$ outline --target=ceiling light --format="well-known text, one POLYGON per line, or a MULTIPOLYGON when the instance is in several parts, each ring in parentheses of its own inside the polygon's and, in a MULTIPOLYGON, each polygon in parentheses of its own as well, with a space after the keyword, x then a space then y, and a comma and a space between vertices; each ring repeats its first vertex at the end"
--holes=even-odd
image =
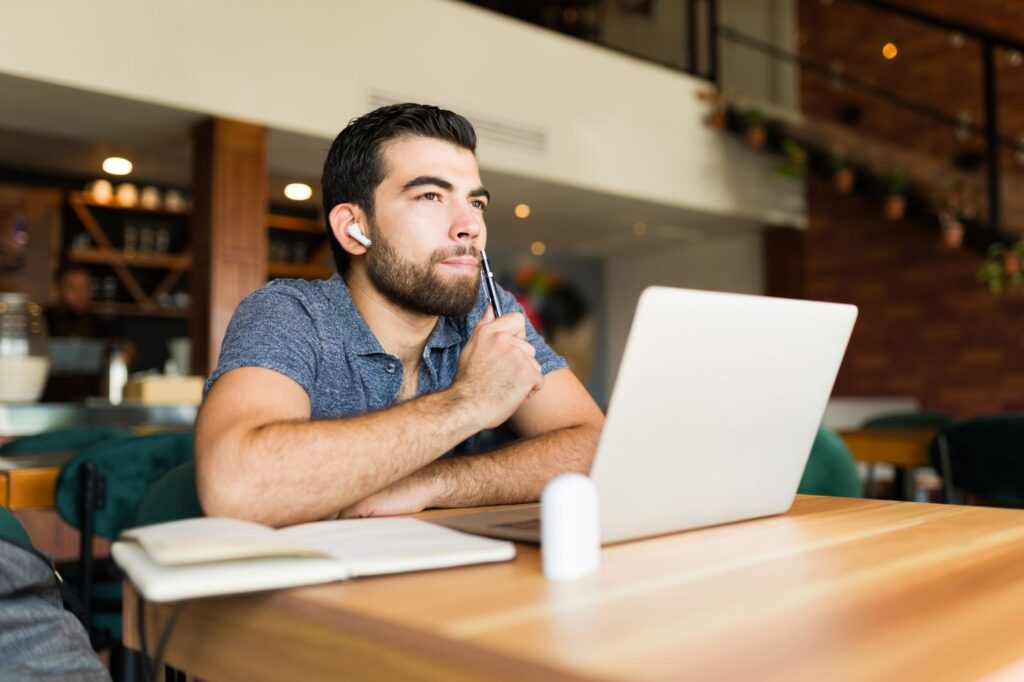
POLYGON ((525 219, 528 218, 531 212, 530 206, 524 203, 520 203, 515 206, 514 210, 515 216, 521 219, 525 219))
POLYGON ((895 44, 891 42, 887 42, 882 48, 882 54, 885 59, 890 60, 895 59, 898 53, 898 50, 895 44))
POLYGON ((133 163, 123 157, 107 157, 102 163, 102 168, 104 172, 113 175, 127 175, 133 170, 133 163))
POLYGON ((633 234, 639 237, 643 236, 647 233, 648 227, 646 223, 642 222, 635 222, 632 227, 633 234))
POLYGON ((284 195, 288 198, 295 201, 304 201, 308 199, 312 196, 312 188, 308 185, 304 183, 289 183, 284 189, 284 195))
POLYGON ((534 241, 530 247, 531 253, 536 256, 540 256, 544 254, 546 250, 546 246, 544 242, 540 241, 534 241))

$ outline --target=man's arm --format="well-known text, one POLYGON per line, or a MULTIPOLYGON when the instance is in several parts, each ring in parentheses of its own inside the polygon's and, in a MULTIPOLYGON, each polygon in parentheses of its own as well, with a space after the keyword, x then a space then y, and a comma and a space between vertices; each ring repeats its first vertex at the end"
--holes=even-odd
POLYGON ((502 422, 544 381, 532 346, 517 336, 523 325, 522 317, 510 315, 494 321, 488 318, 475 330, 463 354, 458 380, 448 390, 414 399, 381 411, 348 418, 310 421, 311 410, 308 395, 299 384, 279 372, 248 366, 227 372, 214 383, 204 401, 196 425, 197 489, 206 514, 242 518, 273 525, 285 525, 326 518, 419 469, 484 427, 502 422))
POLYGON ((588 473, 593 460, 604 416, 584 387, 569 369, 561 369, 546 376, 543 388, 524 402, 512 417, 512 425, 523 439, 491 453, 438 460, 342 512, 345 517, 390 515, 416 512, 429 507, 464 507, 537 501, 546 483, 557 474, 568 472, 588 473))

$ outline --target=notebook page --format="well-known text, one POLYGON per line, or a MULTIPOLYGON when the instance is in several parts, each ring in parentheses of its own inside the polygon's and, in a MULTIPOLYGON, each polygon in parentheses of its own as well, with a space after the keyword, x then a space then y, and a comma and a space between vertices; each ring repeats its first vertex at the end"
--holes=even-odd
POLYGON ((249 558, 279 556, 322 556, 321 552, 303 543, 282 536, 278 531, 260 524, 234 519, 204 517, 159 524, 132 529, 123 533, 121 537, 136 540, 155 562, 167 566, 197 563, 204 563, 249 558))
POLYGON ((467 534, 417 519, 407 518, 367 518, 360 519, 324 521, 290 527, 277 532, 281 535, 314 546, 347 565, 353 576, 420 570, 511 559, 515 554, 514 544, 467 534))

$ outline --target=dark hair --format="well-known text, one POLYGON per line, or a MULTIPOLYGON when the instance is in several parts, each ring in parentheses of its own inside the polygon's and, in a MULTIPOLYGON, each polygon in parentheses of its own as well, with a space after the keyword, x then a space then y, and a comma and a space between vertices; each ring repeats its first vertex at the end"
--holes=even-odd
POLYGON ((327 232, 338 272, 343 275, 348 269, 350 258, 333 234, 329 219, 332 208, 340 203, 352 203, 361 207, 371 219, 374 214, 374 191, 384 178, 383 145, 402 136, 422 136, 446 141, 475 153, 477 135, 468 120, 456 113, 430 105, 403 103, 381 107, 351 121, 336 137, 326 157, 321 180, 324 214, 327 232))

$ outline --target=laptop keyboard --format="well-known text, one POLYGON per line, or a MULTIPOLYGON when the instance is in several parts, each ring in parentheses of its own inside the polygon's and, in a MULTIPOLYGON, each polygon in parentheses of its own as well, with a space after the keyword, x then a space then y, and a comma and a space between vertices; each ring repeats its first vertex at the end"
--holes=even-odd
POLYGON ((512 522, 497 524, 493 527, 501 528, 505 528, 517 530, 536 531, 540 531, 540 519, 530 519, 512 522))

